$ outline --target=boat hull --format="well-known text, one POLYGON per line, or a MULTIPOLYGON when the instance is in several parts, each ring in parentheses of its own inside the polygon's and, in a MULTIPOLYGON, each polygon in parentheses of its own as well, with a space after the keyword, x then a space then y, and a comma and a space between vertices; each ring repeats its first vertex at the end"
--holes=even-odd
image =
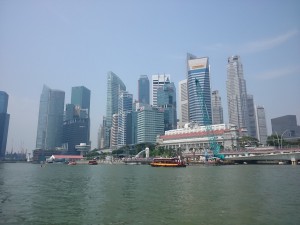
POLYGON ((149 164, 153 167, 186 167, 186 166, 184 163, 183 165, 177 164, 172 164, 158 163, 151 163, 149 164))

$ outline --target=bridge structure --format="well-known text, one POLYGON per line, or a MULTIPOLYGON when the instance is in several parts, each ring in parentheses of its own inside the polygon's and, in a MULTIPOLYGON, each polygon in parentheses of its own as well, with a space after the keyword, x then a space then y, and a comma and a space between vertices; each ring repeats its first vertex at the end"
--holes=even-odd
MULTIPOLYGON (((221 153, 225 156, 225 161, 230 161, 236 163, 251 163, 253 164, 265 162, 265 163, 278 162, 284 162, 289 163, 293 165, 300 163, 300 148, 295 148, 291 149, 266 149, 262 150, 252 149, 248 149, 240 151, 226 151, 221 153)), ((204 157, 204 153, 189 153, 184 156, 188 158, 191 157, 204 157)))
MULTIPOLYGON (((225 157, 224 161, 241 164, 244 163, 250 164, 269 163, 279 163, 279 162, 291 164, 296 165, 300 163, 300 148, 295 148, 291 149, 265 149, 261 150, 257 149, 249 149, 237 151, 223 151, 221 152, 225 157)), ((146 165, 151 163, 153 159, 148 157, 144 158, 139 158, 140 154, 135 157, 129 158, 124 158, 123 161, 125 164, 146 165)), ((205 152, 186 152, 182 154, 184 158, 194 159, 205 158, 205 152)))

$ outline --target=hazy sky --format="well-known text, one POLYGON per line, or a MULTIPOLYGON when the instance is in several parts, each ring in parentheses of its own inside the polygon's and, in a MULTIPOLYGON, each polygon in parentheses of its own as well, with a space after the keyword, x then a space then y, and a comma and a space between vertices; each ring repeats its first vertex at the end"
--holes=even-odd
POLYGON ((265 106, 269 134, 271 131, 270 122, 271 118, 287 115, 297 115, 299 125, 300 115, 300 0, 238 1, 167 0, 106 0, 54 0, 50 1, 12 0, 0 0, 0 89, 10 94, 8 112, 11 116, 10 121, 7 151, 25 149, 31 150, 35 148, 40 94, 44 83, 51 88, 65 91, 66 95, 65 103, 70 103, 71 87, 84 85, 91 90, 91 134, 92 148, 97 146, 97 132, 106 108, 106 77, 108 71, 113 71, 123 80, 129 92, 137 99, 137 80, 141 74, 151 75, 159 73, 167 73, 171 75, 171 79, 178 87, 178 82, 185 78, 186 67, 185 63, 186 53, 189 52, 197 56, 209 56, 212 80, 212 90, 219 90, 222 98, 225 122, 228 122, 227 109, 226 81, 227 75, 226 68, 227 56, 240 54, 244 69, 244 77, 247 83, 247 93, 253 95, 255 104, 265 106))

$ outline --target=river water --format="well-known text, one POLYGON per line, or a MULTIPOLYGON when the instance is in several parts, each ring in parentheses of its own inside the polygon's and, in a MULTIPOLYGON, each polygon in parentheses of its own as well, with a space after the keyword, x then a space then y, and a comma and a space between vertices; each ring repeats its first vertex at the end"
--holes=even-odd
POLYGON ((184 168, 153 168, 149 166, 117 165, 98 165, 94 166, 84 165, 71 166, 55 164, 42 167, 36 164, 18 163, 1 163, 0 168, 0 224, 125 224, 139 224, 143 225, 168 224, 222 225, 285 224, 300 224, 300 166, 282 165, 243 165, 221 166, 191 166, 184 168))

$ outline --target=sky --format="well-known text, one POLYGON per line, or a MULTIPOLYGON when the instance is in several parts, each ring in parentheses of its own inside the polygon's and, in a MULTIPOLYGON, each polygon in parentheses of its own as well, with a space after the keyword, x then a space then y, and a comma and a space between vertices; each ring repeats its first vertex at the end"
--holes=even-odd
POLYGON ((300 0, 260 0, 246 1, 230 0, 226 1, 216 0, 209 1, 195 0, 105 0, 0 0, 0 90, 7 92, 9 96, 8 112, 10 117, 7 151, 19 152, 23 149, 31 150, 35 148, 40 95, 44 84, 51 88, 66 91, 65 104, 71 102, 71 87, 83 85, 91 90, 91 134, 92 148, 97 147, 97 133, 106 109, 107 72, 112 71, 122 79, 130 93, 137 99, 137 81, 140 75, 150 75, 166 73, 171 75, 171 79, 178 88, 178 82, 186 77, 186 56, 188 52, 199 57, 208 56, 211 69, 211 90, 219 90, 221 96, 225 122, 228 123, 226 84, 227 74, 226 68, 228 56, 240 55, 244 70, 244 76, 247 86, 247 93, 253 95, 255 105, 263 105, 265 109, 269 135, 271 131, 270 119, 286 115, 296 115, 299 125, 300 114, 300 0))

